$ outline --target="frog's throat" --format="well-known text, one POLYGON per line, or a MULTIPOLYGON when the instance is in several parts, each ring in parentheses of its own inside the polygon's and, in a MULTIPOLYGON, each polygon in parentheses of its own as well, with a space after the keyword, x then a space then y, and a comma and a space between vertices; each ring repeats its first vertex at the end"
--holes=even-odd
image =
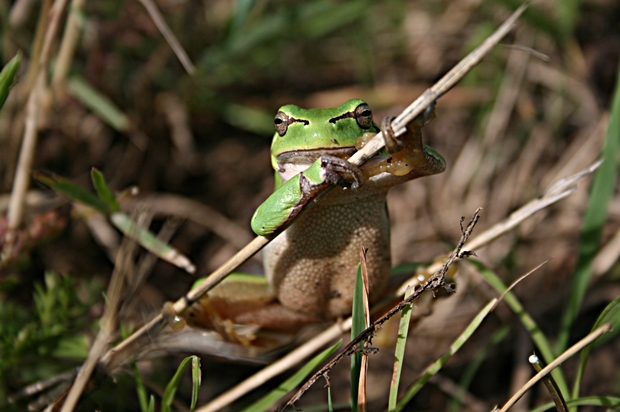
POLYGON ((311 164, 322 155, 330 155, 346 159, 350 157, 358 150, 353 146, 348 147, 328 148, 317 148, 309 150, 299 150, 289 151, 281 153, 276 156, 277 163, 280 165, 286 164, 301 165, 305 165, 309 166, 311 164))

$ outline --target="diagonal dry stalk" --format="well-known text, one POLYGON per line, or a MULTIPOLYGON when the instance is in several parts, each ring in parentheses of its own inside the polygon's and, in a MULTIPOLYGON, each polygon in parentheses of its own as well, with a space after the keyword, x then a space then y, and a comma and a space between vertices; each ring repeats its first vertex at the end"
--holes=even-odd
MULTIPOLYGON (((394 120, 391 125, 396 136, 402 135, 405 131, 405 126, 419 115, 423 110, 453 87, 492 50, 495 45, 514 27, 518 19, 527 7, 529 0, 521 6, 489 37, 479 46, 471 52, 435 84, 427 90, 398 116, 394 120)), ((181 313, 234 270, 270 242, 278 233, 266 237, 258 236, 243 249, 212 273, 202 282, 185 296, 175 302, 172 307, 176 313, 181 313)), ((148 336, 165 326, 165 319, 160 313, 153 319, 128 338, 107 352, 102 358, 100 363, 109 373, 130 359, 136 348, 140 347, 148 336)), ((383 148, 385 144, 382 133, 378 134, 348 160, 353 164, 359 166, 383 148)))
POLYGON ((59 0, 52 5, 50 19, 45 32, 45 36, 39 60, 34 86, 28 98, 26 109, 26 119, 24 133, 17 168, 14 179, 7 218, 10 230, 16 230, 23 220, 25 199, 30 179, 30 172, 36 147, 39 117, 47 84, 48 63, 50 58, 52 42, 58 30, 61 18, 67 5, 68 0, 59 0))
POLYGON ((531 387, 554 369, 585 347, 604 334, 610 331, 612 327, 611 323, 606 323, 582 339, 559 356, 552 362, 544 368, 533 377, 518 391, 511 397, 501 409, 496 407, 492 412, 507 412, 531 387))

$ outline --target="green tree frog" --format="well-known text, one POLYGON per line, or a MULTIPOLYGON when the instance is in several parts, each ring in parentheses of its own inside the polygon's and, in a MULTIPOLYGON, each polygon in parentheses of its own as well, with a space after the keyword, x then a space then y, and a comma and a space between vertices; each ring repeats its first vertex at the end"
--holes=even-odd
POLYGON ((391 265, 390 244, 390 225, 385 198, 390 188, 413 179, 442 172, 445 167, 444 159, 433 149, 423 144, 421 129, 434 115, 434 104, 408 126, 407 133, 390 146, 395 153, 382 152, 358 168, 346 160, 379 131, 368 105, 361 99, 352 99, 335 108, 321 109, 304 109, 294 105, 282 106, 274 118, 275 132, 271 148, 271 162, 275 172, 275 191, 254 213, 251 225, 256 234, 266 236, 275 234, 307 205, 312 207, 298 217, 293 224, 277 236, 264 250, 264 267, 266 278, 240 279, 230 277, 211 291, 207 297, 189 309, 184 318, 199 324, 212 324, 220 318, 241 324, 255 324, 265 328, 288 329, 308 323, 333 319, 350 313, 356 272, 361 247, 367 248, 370 300, 379 298, 387 285, 391 265), (315 204, 316 194, 327 186, 336 186, 315 204))

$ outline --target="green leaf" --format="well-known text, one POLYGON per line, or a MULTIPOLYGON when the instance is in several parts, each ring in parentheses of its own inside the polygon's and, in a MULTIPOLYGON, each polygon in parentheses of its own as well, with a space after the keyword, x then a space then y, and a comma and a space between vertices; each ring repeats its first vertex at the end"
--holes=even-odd
MULTIPOLYGON (((604 335, 596 341, 596 345, 599 345, 608 340, 612 337, 617 334, 620 329, 620 297, 618 297, 608 305, 606 307, 599 316, 592 329, 593 332, 605 323, 611 323, 613 326, 612 330, 608 333, 604 335)), ((594 344, 594 343, 585 347, 581 352, 580 364, 573 388, 572 398, 576 400, 579 396, 580 386, 587 363, 590 352, 594 344)))
POLYGON ((149 400, 148 411, 149 412, 155 412, 155 399, 153 395, 151 395, 149 400))
POLYGON ((620 146, 620 67, 619 65, 611 113, 610 121, 602 151, 603 162, 594 177, 582 228, 578 258, 571 286, 571 291, 556 344, 556 354, 564 351, 568 345, 570 329, 577 316, 590 281, 592 270, 592 263, 599 249, 602 231, 607 218, 609 204, 613 196, 618 175, 618 153, 620 146))
POLYGON ((193 358, 197 357, 194 355, 186 358, 182 360, 175 374, 171 380, 166 387, 162 399, 161 412, 170 412, 171 408, 177 388, 183 373, 187 366, 191 363, 193 364, 193 358))
POLYGON ((34 178, 59 193, 74 201, 78 202, 93 208, 102 214, 107 215, 109 211, 108 206, 105 201, 94 195, 94 194, 68 179, 54 175, 48 175, 41 172, 34 172, 33 174, 34 178))
POLYGON ((190 412, 193 412, 195 409, 198 401, 198 397, 201 383, 201 379, 200 358, 197 356, 192 356, 192 395, 191 399, 190 412))
POLYGON ((195 273, 195 267, 189 259, 171 246, 157 238, 155 234, 146 228, 140 227, 126 214, 122 212, 116 212, 111 215, 110 219, 113 224, 127 236, 137 241, 142 246, 160 258, 169 262, 185 270, 189 273, 195 273))
POLYGON ((136 389, 139 401, 140 407, 141 412, 148 412, 149 406, 147 403, 147 391, 136 363, 132 361, 132 365, 131 365, 135 382, 136 384, 136 389))
POLYGON ((21 53, 17 53, 4 67, 0 73, 0 109, 2 108, 8 96, 10 90, 14 82, 21 60, 21 53))
MULTIPOLYGON (((394 357, 394 372, 393 372, 388 401, 388 411, 394 411, 396 408, 398 396, 398 391, 404 358, 405 349, 411 317, 411 305, 407 305, 401 313, 401 318, 399 324, 398 335, 394 357)), ((404 299, 409 298, 414 292, 415 288, 408 288, 405 293, 404 299)))
MULTIPOLYGON (((525 328, 527 330, 546 364, 550 364, 555 358, 553 349, 547 338, 540 329, 533 318, 526 311, 514 293, 508 292, 504 297, 504 301, 518 317, 525 328)), ((472 260, 468 260, 468 263, 472 264, 480 273, 489 285, 493 287, 499 294, 503 294, 507 288, 498 276, 492 271, 479 262, 472 260)), ((564 399, 569 398, 569 387, 561 368, 558 367, 551 372, 558 385, 564 399)))
POLYGON ((488 354, 492 348, 500 344, 503 339, 509 334, 510 330, 509 325, 504 325, 494 332, 491 336, 487 344, 479 348, 475 355, 467 364, 463 373, 462 373, 458 383, 459 390, 453 395, 453 398, 448 407, 446 412, 458 412, 465 403, 464 398, 476 374, 485 360, 488 358, 488 354))
POLYGON ((402 411, 403 409, 413 397, 428 381, 431 377, 439 371, 452 356, 456 353, 475 331, 486 317, 494 308, 497 300, 493 299, 479 312, 456 340, 452 343, 450 347, 440 358, 427 368, 422 376, 410 387, 402 398, 398 403, 396 407, 396 411, 402 411))
MULTIPOLYGON (((567 407, 588 406, 599 406, 607 408, 607 410, 617 410, 620 406, 620 397, 604 396, 594 396, 590 397, 585 397, 566 401, 567 407)), ((555 408, 555 404, 552 402, 548 403, 531 410, 530 412, 542 412, 551 409, 555 408)))
MULTIPOLYGON (((351 339, 355 338, 366 329, 365 313, 363 301, 364 287, 361 264, 358 264, 355 284, 352 308, 352 316, 351 339)), ((360 375, 362 359, 362 352, 356 351, 351 357, 351 376, 350 380, 351 384, 351 408, 353 412, 357 411, 357 405, 360 375)), ((361 341, 359 348, 364 348, 364 341, 361 341)))
POLYGON ((105 96, 90 85, 81 77, 74 76, 67 80, 67 84, 69 92, 83 104, 97 115, 102 120, 117 131, 126 132, 130 129, 131 124, 129 119, 109 98, 105 96))
POLYGON ((92 167, 91 174, 91 178, 94 186, 99 196, 107 205, 110 212, 117 212, 121 209, 113 193, 109 188, 106 183, 103 174, 97 169, 92 167))
POLYGON ((334 345, 320 353, 308 362, 297 372, 264 397, 243 409, 243 412, 265 411, 287 393, 296 387, 320 364, 335 351, 341 345, 342 341, 340 340, 334 345))

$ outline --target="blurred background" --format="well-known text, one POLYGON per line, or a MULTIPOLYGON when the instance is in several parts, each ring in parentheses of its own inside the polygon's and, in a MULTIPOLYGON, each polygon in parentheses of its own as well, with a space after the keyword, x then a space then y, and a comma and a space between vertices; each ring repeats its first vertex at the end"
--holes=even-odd
MULTIPOLYGON (((32 170, 58 174, 92 191, 90 171, 97 167, 119 197, 123 211, 148 211, 155 233, 172 221, 176 229, 170 243, 194 262, 198 275, 207 275, 253 238, 248 224, 254 210, 274 189, 269 149, 277 107, 290 102, 307 108, 336 106, 354 96, 368 101, 376 120, 397 114, 495 29, 520 3, 512 0, 358 1, 145 0, 92 2, 73 0, 62 13, 49 56, 50 73, 41 102, 32 170), (144 6, 155 6, 196 68, 190 76, 144 6), (132 197, 127 190, 136 187, 140 193, 132 197)), ((390 192, 393 263, 428 262, 450 251, 460 236, 459 219, 483 208, 477 232, 489 228, 529 201, 544 193, 555 181, 589 167, 599 156, 605 137, 620 54, 620 3, 614 0, 535 0, 516 28, 460 84, 437 102, 437 118, 424 129, 425 142, 446 157, 445 173, 404 184, 390 192)), ((31 179, 18 246, 0 264, 0 398, 80 364, 90 347, 105 301, 101 298, 112 272, 121 237, 104 219, 31 179)), ((514 289, 527 310, 551 340, 560 332, 580 248, 590 179, 585 180, 574 194, 542 211, 476 253, 479 261, 509 283, 548 258, 553 260, 514 289)), ((531 371, 524 361, 534 348, 518 319, 507 307, 500 307, 434 381, 410 403, 411 410, 459 410, 446 383, 459 381, 466 371, 471 371, 470 396, 463 410, 487 410, 506 399, 531 371)), ((60 1, 0 0, 0 54, 4 66, 19 50, 23 57, 15 84, 0 114, 0 235, 9 233, 6 215, 27 118, 26 103, 35 83, 47 21, 56 11, 60 1)), ((439 301, 413 332, 403 374, 405 384, 413 381, 427 364, 436 359, 489 298, 497 295, 473 269, 462 266, 456 278, 458 294, 439 301)), ((587 334, 603 307, 620 295, 618 247, 611 242, 620 227, 620 199, 614 179, 607 182, 613 195, 595 251, 608 253, 594 263, 587 293, 570 331, 570 343, 587 334)), ((186 292, 196 278, 168 263, 158 260, 121 312, 123 324, 139 325, 186 292)), ((588 395, 620 395, 620 341, 612 339, 592 354, 581 392, 588 395)), ((107 382, 85 399, 84 410, 139 410, 131 377, 124 375, 114 384, 107 382)), ((203 359, 203 402, 256 368, 203 359)), ((371 360, 369 401, 383 411, 391 373, 390 348, 371 360)), ((139 366, 154 386, 166 384, 179 362, 168 357, 139 366)), ((339 403, 348 400, 346 365, 340 382, 332 376, 332 393, 339 403)), ((324 402, 324 388, 317 384, 304 400, 308 405, 324 402)), ((524 409, 548 400, 541 390, 521 404, 524 409)), ((241 267, 244 272, 261 273, 258 257, 241 267)), ((577 369, 576 359, 565 368, 569 381, 577 369)), ((179 389, 181 399, 190 389, 179 389)))

